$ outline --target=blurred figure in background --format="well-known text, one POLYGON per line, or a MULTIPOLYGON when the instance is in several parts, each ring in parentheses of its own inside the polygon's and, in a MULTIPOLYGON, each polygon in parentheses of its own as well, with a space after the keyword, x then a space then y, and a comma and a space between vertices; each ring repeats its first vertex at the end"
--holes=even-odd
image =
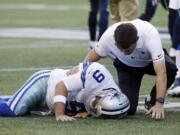
POLYGON ((109 0, 109 3, 111 15, 112 19, 115 23, 121 21, 127 21, 131 20, 136 19, 138 15, 138 11, 139 1, 137 0, 109 0))
POLYGON ((157 8, 158 4, 161 3, 163 8, 166 9, 167 9, 167 1, 169 0, 160 0, 162 1, 158 0, 146 0, 146 2, 145 11, 138 17, 142 20, 148 21, 152 21, 151 20, 155 13, 157 8))
POLYGON ((178 71, 176 75, 175 81, 174 82, 168 91, 168 95, 173 96, 180 96, 180 0, 170 0, 169 7, 170 8, 174 10, 176 10, 176 17, 174 25, 173 34, 173 44, 176 50, 176 65, 178 69, 178 71))
POLYGON ((138 17, 142 20, 148 21, 152 21, 151 20, 155 13, 158 5, 159 5, 160 2, 161 4, 164 9, 169 11, 168 20, 168 30, 171 38, 172 44, 172 46, 170 50, 169 55, 174 58, 175 56, 175 46, 177 45, 174 45, 172 37, 173 37, 173 29, 175 21, 176 15, 176 11, 174 9, 170 8, 168 8, 169 0, 146 0, 146 5, 144 13, 143 13, 138 17))
POLYGON ((88 18, 88 25, 90 37, 90 48, 93 48, 101 36, 107 28, 108 26, 108 18, 109 14, 107 10, 108 2, 107 0, 90 0, 90 10, 88 18), (97 24, 99 28, 98 38, 97 36, 96 36, 97 24), (98 11, 99 13, 99 21, 98 18, 98 11))

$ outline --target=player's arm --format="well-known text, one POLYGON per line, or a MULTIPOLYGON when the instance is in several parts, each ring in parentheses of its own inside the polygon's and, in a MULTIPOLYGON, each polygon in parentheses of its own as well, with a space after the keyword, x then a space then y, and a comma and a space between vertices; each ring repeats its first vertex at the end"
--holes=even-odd
POLYGON ((97 61, 102 58, 101 57, 101 56, 97 54, 98 53, 94 50, 96 49, 91 49, 93 50, 90 50, 86 57, 85 56, 84 62, 88 61, 93 62, 97 61))
POLYGON ((99 40, 97 45, 91 50, 89 52, 86 56, 84 60, 84 62, 88 61, 93 62, 95 62, 101 59, 102 58, 109 56, 111 53, 111 48, 110 50, 111 45, 113 45, 114 38, 109 35, 108 32, 106 32, 101 36, 100 40, 99 40))
MULTIPOLYGON (((96 52, 95 49, 91 49, 93 50, 90 50, 86 57, 85 56, 84 62, 88 62, 86 61, 92 62, 99 61, 97 60, 101 59, 101 55, 100 57, 96 52)), ((72 75, 78 72, 78 66, 77 66, 75 67, 74 67, 67 72, 67 75, 72 75)))
MULTIPOLYGON (((167 77, 165 64, 165 60, 163 59, 161 59, 161 60, 153 62, 154 69, 156 74, 156 89, 157 89, 156 93, 156 97, 157 99, 161 98, 159 99, 164 99, 165 97, 166 90, 167 86, 167 77)), ((161 103, 157 100, 155 104, 147 113, 148 114, 152 114, 152 118, 159 119, 163 119, 164 117, 164 108, 163 103, 161 103)))
POLYGON ((76 66, 72 68, 65 74, 69 75, 67 76, 72 75, 78 72, 79 70, 79 66, 76 66))
POLYGON ((60 82, 56 85, 55 92, 54 102, 55 112, 56 120, 59 121, 70 121, 75 120, 74 118, 69 116, 65 115, 65 108, 66 100, 68 93, 68 91, 79 90, 83 88, 82 82, 80 76, 81 75, 79 71, 78 73, 71 75, 65 78, 60 82))
POLYGON ((66 100, 68 93, 68 91, 66 87, 63 82, 62 80, 61 82, 60 82, 56 85, 55 92, 54 103, 55 113, 56 121, 70 121, 75 120, 74 118, 69 116, 65 115, 65 108, 66 100))

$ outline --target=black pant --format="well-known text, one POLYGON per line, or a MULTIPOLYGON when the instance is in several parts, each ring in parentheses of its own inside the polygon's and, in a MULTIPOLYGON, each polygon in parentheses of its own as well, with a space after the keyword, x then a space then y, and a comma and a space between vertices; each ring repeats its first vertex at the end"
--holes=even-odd
MULTIPOLYGON (((128 114, 133 115, 131 114, 135 114, 138 104, 139 95, 139 91, 143 75, 146 74, 151 75, 155 75, 155 73, 152 62, 148 65, 145 67, 140 68, 132 67, 126 65, 117 59, 114 60, 114 65, 117 71, 118 75, 118 77, 119 85, 123 93, 126 94, 129 99, 130 103, 130 108, 128 114)), ((165 57, 166 64, 167 78, 167 87, 170 87, 173 82, 174 81, 177 69, 175 64, 170 57, 166 54, 165 57)), ((154 85, 150 94, 151 96, 151 104, 154 105, 156 101, 156 86, 154 85)))
POLYGON ((158 1, 158 3, 157 4, 153 4, 153 1, 151 0, 146 0, 146 4, 144 13, 142 13, 139 17, 141 20, 150 21, 154 15, 156 11, 158 5, 160 2, 163 8, 167 10, 168 9, 169 1, 170 0, 162 0, 158 1))
MULTIPOLYGON (((142 13, 139 17, 139 19, 147 21, 151 21, 151 20, 155 13, 158 5, 160 3, 153 5, 152 0, 146 0, 146 5, 144 13, 142 13)), ((168 9, 169 13, 168 18, 168 30, 170 35, 171 41, 173 41, 173 28, 175 23, 176 13, 176 11, 172 9, 168 9)), ((167 7, 169 4, 169 0, 161 0, 161 2, 160 2, 162 6, 166 9, 169 7, 167 7)), ((172 47, 176 49, 176 47, 173 43, 173 42, 172 43, 172 47)))
POLYGON ((173 46, 175 49, 180 50, 180 9, 175 12, 177 12, 176 15, 177 16, 175 22, 173 32, 173 46))
POLYGON ((154 15, 156 11, 157 5, 158 4, 154 5, 153 6, 152 0, 146 0, 146 3, 145 12, 140 15, 139 17, 141 20, 150 21, 154 15))
POLYGON ((88 18, 88 23, 90 38, 91 41, 94 41, 99 40, 102 35, 107 28, 108 26, 108 16, 109 14, 107 10, 108 2, 107 0, 90 0, 90 9, 91 7, 88 18), (97 24, 99 28, 99 34, 98 36, 96 40, 96 34, 97 24), (98 12, 99 14, 99 19, 98 16, 98 12))

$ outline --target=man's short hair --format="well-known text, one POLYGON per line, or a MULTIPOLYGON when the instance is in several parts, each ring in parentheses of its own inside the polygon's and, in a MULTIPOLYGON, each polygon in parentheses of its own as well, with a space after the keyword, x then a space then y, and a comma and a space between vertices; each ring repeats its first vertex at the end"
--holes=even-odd
POLYGON ((119 48, 125 49, 129 48, 132 44, 136 43, 138 39, 137 32, 137 30, 133 24, 129 23, 122 23, 124 24, 120 24, 116 29, 114 33, 115 43, 116 41, 116 46, 119 48))

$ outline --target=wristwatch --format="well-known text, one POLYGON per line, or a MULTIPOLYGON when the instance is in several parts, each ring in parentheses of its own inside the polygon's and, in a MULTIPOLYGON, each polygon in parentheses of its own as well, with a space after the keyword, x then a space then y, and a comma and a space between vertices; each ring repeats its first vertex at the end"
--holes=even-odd
POLYGON ((164 104, 165 100, 163 97, 158 97, 157 96, 156 101, 162 104, 164 104))

